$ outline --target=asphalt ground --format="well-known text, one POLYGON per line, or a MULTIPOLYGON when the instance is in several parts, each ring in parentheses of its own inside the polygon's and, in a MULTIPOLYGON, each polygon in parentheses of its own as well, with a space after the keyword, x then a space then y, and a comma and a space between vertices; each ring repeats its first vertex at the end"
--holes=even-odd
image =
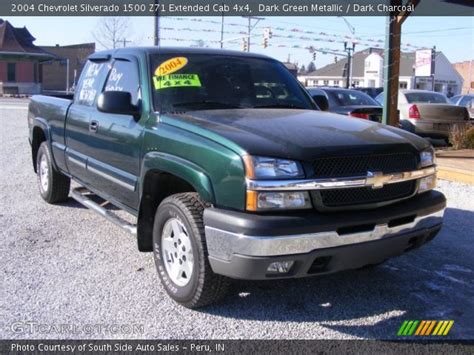
POLYGON ((346 339, 350 338, 383 339, 397 338, 396 332, 404 320, 454 320, 454 325, 446 339, 474 339, 474 201, 473 186, 441 181, 438 188, 448 197, 445 225, 436 239, 424 247, 392 260, 374 269, 350 271, 319 278, 264 282, 235 282, 229 295, 222 304, 198 310, 186 310, 168 298, 160 284, 151 253, 138 253, 134 238, 72 200, 60 205, 48 205, 40 197, 32 168, 26 117, 26 101, 0 99, 1 146, 0 175, 1 196, 0 203, 1 242, 0 247, 0 339, 80 338, 131 339, 161 338, 166 339, 346 339))

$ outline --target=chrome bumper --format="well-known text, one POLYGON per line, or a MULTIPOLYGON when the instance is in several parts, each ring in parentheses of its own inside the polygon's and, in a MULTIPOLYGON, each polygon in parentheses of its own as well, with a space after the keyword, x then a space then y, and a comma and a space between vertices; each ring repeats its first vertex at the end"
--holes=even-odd
POLYGON ((444 209, 434 213, 415 218, 411 223, 390 227, 386 224, 382 224, 376 225, 374 229, 370 231, 340 235, 335 231, 322 232, 296 235, 268 236, 252 236, 234 233, 207 226, 205 228, 205 232, 208 251, 210 257, 226 261, 231 261, 233 254, 258 257, 273 256, 280 256, 294 254, 303 254, 318 249, 330 248, 378 240, 398 234, 406 233, 420 229, 433 227, 442 223, 444 213, 444 209))

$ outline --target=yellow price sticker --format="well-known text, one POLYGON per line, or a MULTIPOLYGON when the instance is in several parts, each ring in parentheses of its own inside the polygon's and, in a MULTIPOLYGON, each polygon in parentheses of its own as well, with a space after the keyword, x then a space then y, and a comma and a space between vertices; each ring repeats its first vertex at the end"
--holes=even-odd
POLYGON ((170 88, 183 87, 201 87, 201 83, 198 74, 169 74, 171 75, 157 76, 153 76, 153 82, 155 90, 170 88))
POLYGON ((156 68, 155 72, 155 76, 162 76, 170 74, 175 72, 181 69, 188 64, 188 59, 185 57, 175 57, 170 59, 169 59, 162 63, 156 68))

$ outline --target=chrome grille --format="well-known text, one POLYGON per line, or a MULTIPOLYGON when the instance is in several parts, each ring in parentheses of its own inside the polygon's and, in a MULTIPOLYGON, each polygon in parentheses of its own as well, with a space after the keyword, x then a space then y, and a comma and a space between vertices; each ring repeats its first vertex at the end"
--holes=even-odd
MULTIPOLYGON (((415 154, 411 153, 396 153, 392 154, 359 155, 336 157, 327 157, 319 158, 311 162, 314 171, 313 178, 355 177, 366 176, 369 171, 374 172, 381 172, 385 174, 410 171, 416 170, 418 162, 415 154)), ((415 193, 417 182, 415 180, 400 183, 388 184, 378 189, 367 187, 323 190, 311 192, 312 199, 315 207, 320 209, 327 208, 340 208, 353 206, 368 205, 397 200, 409 197, 415 193)))
POLYGON ((397 153, 393 154, 358 155, 351 156, 333 157, 327 157, 319 158, 311 162, 314 172, 313 177, 318 178, 333 177, 356 176, 366 176, 368 171, 379 171, 385 174, 390 173, 416 170, 417 166, 417 160, 416 155, 409 153, 397 153))
POLYGON ((327 207, 334 207, 363 205, 377 203, 387 201, 400 199, 411 196, 415 192, 416 186, 416 180, 386 185, 379 189, 373 189, 370 187, 339 189, 324 190, 311 192, 314 194, 320 194, 320 199, 315 199, 322 201, 322 204, 327 207))

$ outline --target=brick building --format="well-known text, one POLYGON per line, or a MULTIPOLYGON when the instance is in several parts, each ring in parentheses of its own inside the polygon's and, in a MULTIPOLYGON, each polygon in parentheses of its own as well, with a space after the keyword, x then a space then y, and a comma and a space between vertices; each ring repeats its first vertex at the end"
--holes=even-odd
POLYGON ((67 87, 70 89, 75 87, 76 83, 89 55, 95 52, 95 43, 83 43, 85 44, 80 44, 61 46, 57 45, 53 46, 41 46, 42 49, 55 55, 59 59, 41 63, 41 67, 43 90, 66 90, 66 81, 68 81, 67 87), (69 68, 69 75, 67 75, 67 71, 69 68))
POLYGON ((7 21, 0 19, 0 95, 7 94, 17 95, 18 94, 35 94, 41 92, 40 63, 44 61, 55 59, 54 55, 33 44, 35 39, 25 27, 21 28, 15 28, 7 21))
POLYGON ((464 83, 462 89, 462 94, 474 93, 474 60, 468 60, 463 62, 455 63, 453 65, 454 67, 463 78, 464 79, 464 83))

